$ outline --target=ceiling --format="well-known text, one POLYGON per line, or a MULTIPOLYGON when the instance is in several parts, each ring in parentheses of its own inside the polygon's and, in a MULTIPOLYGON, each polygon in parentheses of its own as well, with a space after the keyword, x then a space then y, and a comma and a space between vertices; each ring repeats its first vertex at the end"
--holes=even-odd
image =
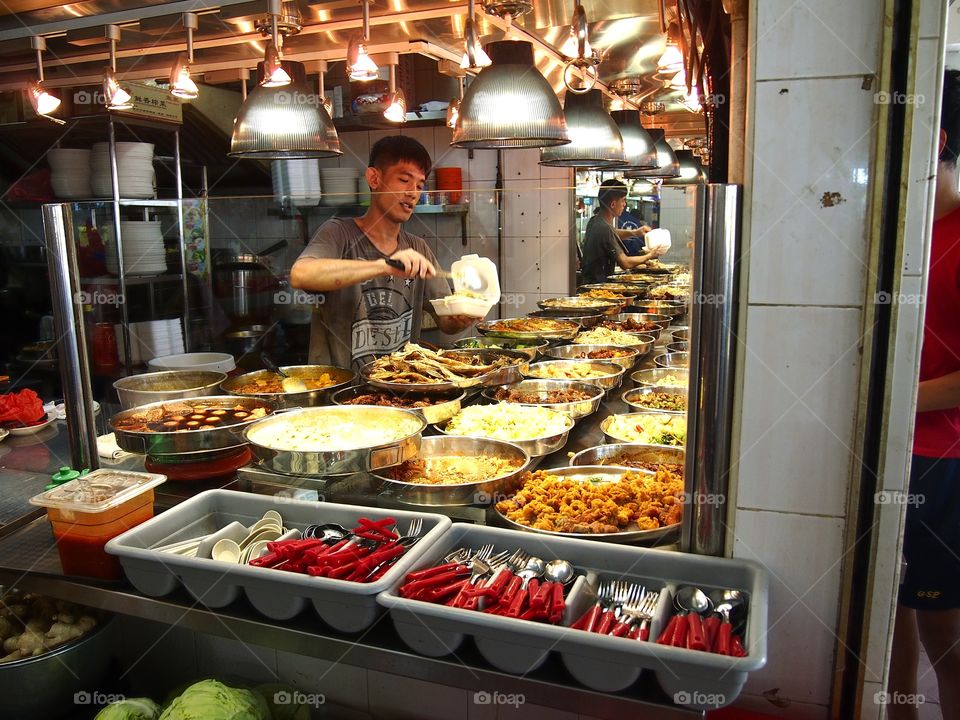
MULTIPOLYGON (((200 28, 195 34, 195 74, 254 67, 263 54, 262 38, 253 23, 265 15, 266 3, 223 0, 219 2, 154 0, 89 0, 61 5, 44 0, 5 0, 0 5, 0 89, 17 89, 35 76, 35 58, 29 44, 30 35, 44 35, 48 41, 44 59, 47 84, 52 88, 97 83, 108 57, 108 46, 103 38, 103 25, 110 22, 123 28, 118 48, 118 74, 129 79, 166 78, 174 53, 185 50, 185 32, 180 24, 182 11, 200 12, 200 28)), ((661 83, 653 79, 657 60, 664 49, 664 37, 659 33, 658 0, 587 0, 584 5, 590 24, 590 42, 604 54, 598 75, 603 85, 622 77, 643 78, 642 99, 664 100, 667 112, 660 118, 667 126, 673 121, 702 128, 703 123, 679 104, 677 92, 664 92, 661 83)), ((467 7, 466 0, 376 0, 371 8, 370 51, 414 51, 439 59, 458 59, 462 52, 463 25, 467 7)), ((485 15, 478 0, 477 13, 482 40, 527 39, 534 41, 538 67, 559 93, 563 89, 562 66, 553 50, 568 36, 574 0, 535 0, 533 12, 514 20, 512 30, 502 18, 485 15)), ((285 40, 284 55, 292 59, 342 61, 349 36, 361 24, 358 0, 298 1, 284 6, 296 6, 303 19, 304 31, 285 40)))

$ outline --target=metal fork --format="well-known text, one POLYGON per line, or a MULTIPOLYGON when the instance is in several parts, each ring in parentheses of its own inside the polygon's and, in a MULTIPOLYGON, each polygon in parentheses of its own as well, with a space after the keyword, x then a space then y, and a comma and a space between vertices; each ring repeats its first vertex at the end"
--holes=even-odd
POLYGON ((610 634, 619 637, 627 636, 632 628, 633 623, 641 619, 640 608, 645 596, 645 588, 637 584, 618 581, 617 598, 620 604, 616 611, 619 621, 610 634))
POLYGON ((660 599, 660 591, 648 591, 644 596, 634 614, 635 619, 641 620, 635 635, 632 630, 630 636, 645 641, 649 639, 650 624, 652 620, 660 599))

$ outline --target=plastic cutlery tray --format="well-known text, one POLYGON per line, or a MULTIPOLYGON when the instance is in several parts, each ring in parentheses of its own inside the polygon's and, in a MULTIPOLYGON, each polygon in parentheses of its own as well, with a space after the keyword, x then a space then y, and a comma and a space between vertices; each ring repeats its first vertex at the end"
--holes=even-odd
POLYGON ((209 490, 196 496, 111 540, 105 548, 108 553, 118 556, 127 578, 140 592, 150 596, 165 596, 182 585, 198 601, 209 608, 219 608, 231 604, 242 591, 257 610, 271 619, 284 620, 295 616, 310 602, 321 618, 334 628, 347 632, 358 632, 370 626, 381 611, 376 599, 377 593, 399 582, 451 525, 449 518, 440 515, 397 510, 392 511, 330 503, 311 502, 224 490, 209 490), (393 516, 403 530, 414 517, 423 520, 421 540, 407 551, 391 569, 375 582, 359 583, 205 559, 187 557, 148 549, 217 531, 235 520, 249 526, 270 509, 280 512, 286 528, 305 529, 309 524, 329 522, 339 523, 348 528, 355 527, 359 518, 380 519, 393 516))
POLYGON ((496 668, 521 675, 538 667, 555 651, 578 682, 592 689, 607 692, 621 691, 635 682, 644 670, 653 672, 662 688, 677 704, 703 710, 721 707, 736 699, 749 673, 766 664, 767 576, 756 563, 558 537, 551 537, 498 528, 456 524, 436 543, 418 556, 410 571, 438 564, 447 553, 458 547, 478 548, 490 542, 499 550, 520 548, 546 561, 557 558, 569 560, 581 574, 568 592, 563 627, 454 608, 400 597, 396 592, 404 579, 399 577, 377 598, 388 610, 401 638, 415 651, 432 657, 454 653, 467 636, 472 637, 482 655, 496 668), (660 645, 654 642, 671 613, 669 604, 677 586, 694 585, 705 589, 732 588, 743 590, 749 597, 749 612, 744 640, 748 656, 738 658, 660 645), (650 642, 585 632, 567 627, 592 605, 597 581, 619 579, 644 585, 648 589, 663 590, 650 630, 650 642))

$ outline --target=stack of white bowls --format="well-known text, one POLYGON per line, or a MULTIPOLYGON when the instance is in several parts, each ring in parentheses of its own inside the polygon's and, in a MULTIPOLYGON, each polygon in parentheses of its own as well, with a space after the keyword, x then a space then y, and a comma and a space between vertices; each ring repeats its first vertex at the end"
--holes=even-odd
POLYGON ((289 159, 273 161, 271 168, 275 199, 282 204, 291 204, 297 206, 315 206, 319 203, 321 196, 320 169, 317 158, 311 159, 289 159))
POLYGON ((336 206, 353 204, 357 203, 359 170, 355 168, 320 168, 321 179, 323 188, 323 201, 325 205, 336 206))
MULTIPOLYGON (((131 364, 141 364, 157 357, 167 356, 184 352, 184 343, 182 325, 182 317, 173 319, 130 323, 129 328, 131 343, 131 364)), ((120 357, 124 357, 122 328, 119 324, 114 326, 120 357)))
MULTIPOLYGON (((135 275, 164 273, 167 269, 166 256, 160 221, 121 221, 120 228, 122 242, 125 274, 135 275)), ((112 238, 106 242, 106 268, 112 274, 118 274, 116 243, 112 238)))
MULTIPOLYGON (((154 145, 150 143, 124 142, 116 142, 116 149, 119 193, 121 198, 153 198, 156 194, 153 160, 154 145)), ((95 197, 110 197, 113 193, 112 187, 109 143, 98 143, 93 145, 91 156, 91 187, 95 197)))
POLYGON ((91 151, 87 149, 54 148, 48 151, 47 156, 51 171, 51 186, 57 198, 67 199, 92 198, 91 181, 91 151))

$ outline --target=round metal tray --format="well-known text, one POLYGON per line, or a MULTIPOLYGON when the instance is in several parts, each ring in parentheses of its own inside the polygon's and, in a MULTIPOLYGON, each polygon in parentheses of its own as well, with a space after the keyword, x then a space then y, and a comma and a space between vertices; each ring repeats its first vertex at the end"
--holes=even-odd
POLYGON ((527 353, 518 350, 502 349, 455 349, 441 351, 441 355, 458 357, 471 356, 479 357, 481 361, 486 363, 491 362, 498 356, 511 358, 514 362, 479 377, 479 386, 488 386, 505 384, 520 381, 523 372, 529 365, 530 359, 527 353))
MULTIPOLYGON (((541 457, 562 449, 566 443, 570 432, 574 426, 575 422, 570 416, 564 416, 568 422, 566 429, 562 432, 551 436, 521 440, 510 440, 506 441, 524 450, 531 457, 541 457)), ((437 425, 438 430, 445 435, 452 435, 446 430, 449 422, 437 425)), ((500 439, 481 435, 471 435, 467 437, 475 437, 491 439, 500 439)))
MULTIPOLYGON (((624 322, 628 320, 632 320, 636 322, 652 322, 656 324, 661 331, 666 329, 670 325, 671 317, 664 315, 653 313, 621 313, 608 319, 613 322, 624 322)), ((654 331, 643 331, 652 333, 654 331)))
POLYGON ((632 305, 628 306, 627 312, 640 313, 646 313, 664 315, 674 318, 685 315, 687 311, 687 306, 686 302, 669 301, 659 300, 638 300, 632 305))
POLYGON ((535 318, 542 318, 558 320, 575 323, 580 327, 577 329, 588 329, 593 327, 600 323, 605 316, 599 313, 588 312, 573 314, 568 310, 539 310, 528 313, 528 317, 535 318))
MULTIPOLYGON (((620 356, 609 358, 596 359, 616 363, 628 370, 633 368, 642 354, 646 354, 647 350, 641 353, 641 348, 637 346, 593 345, 570 344, 550 348, 545 352, 545 356, 552 359, 593 360, 585 355, 589 353, 600 350, 614 349, 628 353, 620 356)), ((652 347, 652 340, 649 347, 652 347)))
POLYGON ((630 332, 624 333, 636 339, 635 344, 625 345, 609 344, 592 342, 588 343, 579 342, 579 336, 571 342, 570 347, 590 347, 594 349, 604 347, 617 347, 635 349, 637 350, 638 357, 647 355, 653 348, 658 338, 658 333, 636 333, 630 332))
POLYGON ((602 299, 586 298, 578 296, 565 297, 549 298, 545 300, 538 301, 538 307, 545 310, 576 311, 587 311, 595 313, 607 314, 625 304, 618 301, 606 301, 602 299))
POLYGON ((524 376, 529 379, 544 380, 565 380, 565 378, 542 377, 535 374, 536 369, 554 366, 560 368, 576 364, 590 364, 591 368, 606 374, 593 378, 568 378, 572 381, 584 382, 599 386, 605 390, 610 390, 618 387, 621 383, 626 370, 621 364, 612 361, 590 360, 544 360, 530 366, 524 376))
POLYGON ((683 417, 686 413, 676 413, 661 411, 644 410, 630 413, 619 413, 608 415, 600 424, 600 429, 604 435, 606 443, 611 444, 631 443, 631 441, 611 435, 608 431, 608 427, 612 424, 614 418, 621 417, 631 418, 643 416, 647 417, 651 416, 660 415, 671 418, 683 417))
POLYGON ((123 409, 129 409, 155 402, 214 395, 218 390, 220 384, 228 378, 223 372, 195 370, 176 370, 147 373, 120 378, 113 383, 123 409))
POLYGON ((519 348, 512 345, 521 343, 525 341, 494 336, 479 336, 460 339, 454 342, 454 347, 460 349, 506 349, 521 352, 527 355, 530 360, 536 359, 549 345, 548 341, 537 342, 531 347, 519 348))
POLYGON ((591 393, 591 397, 584 400, 562 403, 518 403, 511 401, 502 401, 523 405, 542 407, 560 412, 576 420, 589 415, 596 411, 605 394, 603 389, 594 384, 574 381, 552 380, 538 380, 528 379, 513 384, 485 389, 481 395, 492 402, 500 402, 494 397, 500 389, 542 393, 559 390, 578 390, 591 393))
POLYGON ((524 331, 497 327, 498 323, 509 322, 509 319, 480 322, 476 327, 481 334, 487 336, 496 336, 520 339, 563 340, 570 340, 580 331, 580 325, 574 322, 566 321, 557 321, 559 326, 552 330, 524 331))
POLYGON ((587 284, 579 286, 577 290, 578 294, 592 290, 605 290, 630 295, 636 295, 638 291, 637 285, 632 283, 612 282, 600 283, 587 284))
MULTIPOLYGON (((661 386, 661 379, 668 376, 686 377, 689 384, 689 372, 687 368, 650 368, 636 371, 630 375, 630 379, 639 386, 661 386)), ((676 387, 679 390, 684 389, 688 386, 684 386, 684 388, 676 387)), ((663 386, 665 387, 675 387, 673 386, 663 386)))
MULTIPOLYGON (((613 533, 570 533, 538 529, 510 520, 495 506, 494 507, 501 520, 509 526, 522 531, 554 536, 618 543, 658 543, 679 532, 680 523, 651 530, 623 530, 613 533)), ((647 471, 630 468, 623 468, 615 466, 577 466, 546 470, 546 474, 559 476, 582 482, 589 482, 596 478, 602 478, 609 482, 617 482, 627 471, 645 474, 654 474, 647 471)))
MULTIPOLYGON (((427 423, 432 424, 443 422, 459 412, 466 395, 466 391, 458 388, 438 393, 406 392, 389 392, 370 385, 362 385, 341 389, 332 395, 332 401, 335 405, 348 406, 357 406, 345 401, 370 393, 383 392, 393 396, 401 398, 410 395, 429 398, 437 402, 427 407, 419 407, 401 408, 422 416, 427 423)), ((389 406, 371 405, 369 407, 387 407, 389 406)))
POLYGON ((282 392, 270 393, 240 392, 236 389, 245 384, 262 378, 277 377, 271 370, 260 370, 233 377, 221 383, 220 387, 226 393, 233 395, 258 398, 271 401, 277 408, 289 408, 310 407, 328 404, 334 392, 352 384, 356 378, 356 373, 340 367, 325 365, 299 365, 297 366, 281 366, 281 369, 291 377, 304 380, 316 378, 325 373, 330 375, 336 382, 326 387, 300 392, 282 392))
POLYGON ((529 356, 521 351, 493 349, 458 349, 456 350, 441 351, 441 354, 458 353, 485 356, 504 355, 514 358, 516 362, 483 375, 467 378, 429 383, 400 383, 374 379, 370 377, 374 360, 363 366, 360 373, 364 381, 371 386, 397 393, 409 393, 413 392, 432 393, 512 382, 511 378, 520 379, 521 369, 529 363, 529 356))
POLYGON ((685 449, 677 446, 649 445, 634 443, 616 443, 597 446, 585 449, 575 454, 570 461, 570 466, 591 466, 620 467, 630 469, 637 469, 627 465, 618 465, 607 460, 627 454, 632 459, 639 462, 674 464, 685 465, 685 449))
POLYGON ((417 458, 460 456, 464 457, 493 455, 501 458, 518 460, 522 463, 518 468, 503 475, 492 477, 482 481, 452 485, 437 485, 406 482, 394 479, 382 472, 374 473, 375 477, 388 483, 397 492, 396 499, 401 502, 427 506, 447 506, 488 505, 499 497, 513 480, 529 467, 531 459, 527 452, 515 444, 498 440, 461 436, 443 435, 422 438, 417 458))
POLYGON ((657 412, 661 413, 683 415, 687 411, 679 411, 665 410, 644 405, 643 403, 644 397, 657 393, 662 393, 686 397, 687 393, 686 389, 682 388, 678 388, 655 386, 642 386, 625 391, 621 396, 624 403, 637 410, 643 412, 657 412))
POLYGON ((689 369, 689 352, 670 352, 655 357, 654 362, 657 367, 673 369, 677 368, 684 369, 689 369))
POLYGON ((135 414, 175 403, 185 403, 193 407, 199 406, 225 408, 242 407, 247 410, 265 409, 267 418, 274 412, 273 403, 253 397, 229 396, 207 396, 199 398, 178 399, 155 402, 122 411, 111 418, 110 424, 120 448, 129 452, 157 457, 230 448, 245 445, 244 430, 253 424, 266 418, 256 418, 248 421, 209 430, 162 432, 141 432, 118 429, 116 424, 135 414))
POLYGON ((253 424, 246 429, 244 436, 254 454, 265 468, 284 474, 316 476, 337 475, 371 471, 399 464, 415 456, 420 446, 422 430, 427 426, 424 417, 406 409, 369 406, 328 406, 287 411, 253 424), (400 438, 373 446, 341 450, 317 451, 303 451, 264 445, 257 441, 257 436, 278 425, 292 428, 301 423, 313 426, 324 423, 333 425, 349 421, 367 423, 374 427, 386 428, 409 419, 415 421, 416 430, 400 438))

